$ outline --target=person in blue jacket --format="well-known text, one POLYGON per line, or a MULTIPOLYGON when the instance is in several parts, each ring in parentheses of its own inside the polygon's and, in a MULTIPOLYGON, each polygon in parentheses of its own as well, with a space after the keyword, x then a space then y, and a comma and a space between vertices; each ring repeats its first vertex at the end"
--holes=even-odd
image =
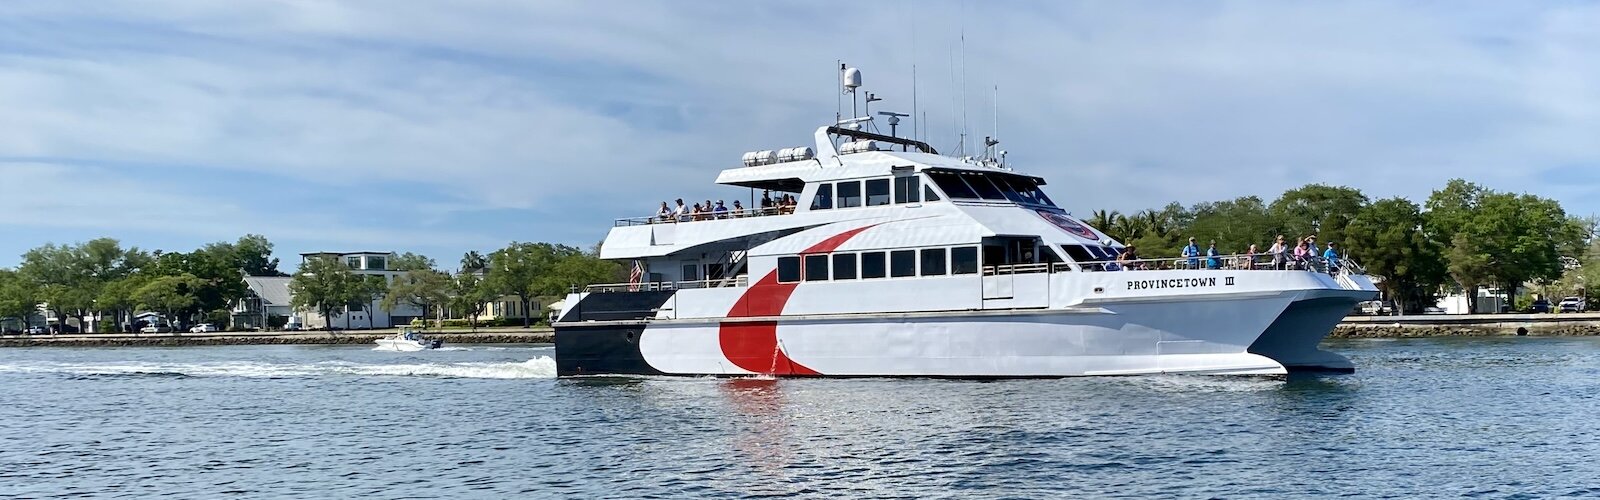
POLYGON ((1207 257, 1207 269, 1219 269, 1221 266, 1220 253, 1215 246, 1215 242, 1213 239, 1210 243, 1206 253, 1207 257))
POLYGON ((1327 263, 1329 274, 1336 274, 1339 260, 1339 254, 1336 248, 1335 242, 1329 242, 1325 251, 1322 256, 1327 263))
POLYGON ((1182 256, 1188 258, 1188 267, 1191 269, 1199 269, 1199 258, 1200 252, 1194 237, 1190 237, 1188 241, 1188 245, 1183 248, 1182 252, 1182 256))

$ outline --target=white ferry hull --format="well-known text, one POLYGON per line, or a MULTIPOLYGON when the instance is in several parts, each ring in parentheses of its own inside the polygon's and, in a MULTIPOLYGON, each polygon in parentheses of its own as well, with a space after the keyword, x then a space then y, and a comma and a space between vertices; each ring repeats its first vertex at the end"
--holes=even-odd
POLYGON ((1348 359, 1317 349, 1317 344, 1356 303, 1371 296, 1360 290, 1316 290, 1240 299, 1129 303, 1055 310, 954 311, 894 314, 857 314, 699 320, 606 321, 557 324, 557 361, 562 375, 633 374, 736 376, 890 376, 979 378, 1048 377, 1182 373, 1241 375, 1276 375, 1293 369, 1352 370, 1348 359))

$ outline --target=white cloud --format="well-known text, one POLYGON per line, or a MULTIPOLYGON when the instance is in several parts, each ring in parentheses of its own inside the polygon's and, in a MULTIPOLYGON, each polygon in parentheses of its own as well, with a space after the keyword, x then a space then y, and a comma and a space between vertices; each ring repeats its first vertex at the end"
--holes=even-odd
MULTIPOLYGON (((1600 60, 1591 55, 1600 42, 1600 5, 1571 5, 1222 2, 1199 4, 1077 3, 999 4, 903 2, 858 4, 683 2, 291 2, 151 0, 68 5, 57 2, 6 2, 0 8, 10 32, 1 37, 0 72, 0 157, 171 165, 191 170, 277 175, 308 184, 358 187, 375 180, 432 185, 440 199, 370 201, 408 207, 426 204, 435 214, 514 207, 566 214, 603 232, 605 217, 647 211, 659 199, 705 196, 716 170, 732 166, 741 151, 806 144, 812 128, 832 119, 836 57, 863 67, 870 89, 890 99, 878 108, 910 111, 910 65, 919 67, 919 103, 934 145, 948 151, 953 144, 964 78, 969 131, 977 138, 992 132, 991 87, 1000 86, 1002 140, 1017 166, 1049 177, 1055 197, 1075 210, 1125 209, 1254 195, 1270 199, 1286 188, 1315 181, 1353 185, 1375 196, 1423 196, 1450 177, 1466 177, 1494 187, 1556 195, 1580 213, 1600 210, 1585 197, 1595 186, 1548 186, 1537 172, 1562 166, 1600 164, 1600 60)), ((190 215, 157 207, 145 218, 181 226, 190 215)), ((498 239, 541 239, 540 234, 497 234, 498 239)), ((266 212, 267 206, 240 206, 241 216, 266 212)))

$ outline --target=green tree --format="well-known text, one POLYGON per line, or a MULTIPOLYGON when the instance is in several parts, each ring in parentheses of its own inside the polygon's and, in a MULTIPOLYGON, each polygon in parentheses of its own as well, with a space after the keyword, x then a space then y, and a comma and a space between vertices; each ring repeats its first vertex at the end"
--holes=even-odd
POLYGON ((95 300, 106 283, 128 275, 149 263, 148 255, 136 249, 123 249, 116 239, 101 238, 72 245, 47 244, 24 253, 19 272, 37 286, 38 295, 59 318, 75 317, 80 325, 86 326, 85 318, 89 312, 96 310, 95 300))
POLYGON ((425 256, 413 253, 407 252, 396 255, 389 260, 389 268, 393 270, 403 271, 426 270, 431 270, 437 268, 434 260, 425 256))
POLYGON ((360 299, 360 294, 365 284, 361 277, 354 274, 346 265, 331 258, 313 258, 306 261, 292 277, 289 286, 291 294, 291 307, 295 309, 312 309, 321 314, 329 327, 338 311, 360 299))
POLYGON ((144 273, 135 273, 128 276, 106 283, 101 289, 95 301, 96 305, 100 310, 112 314, 112 323, 118 332, 124 331, 124 326, 131 325, 133 312, 139 306, 134 294, 149 281, 149 276, 144 273))
POLYGON ((41 301, 37 289, 32 281, 23 275, 15 271, 7 269, 0 269, 0 318, 16 318, 23 323, 23 327, 29 326, 30 318, 37 313, 37 308, 41 301))
POLYGON ((452 280, 449 298, 449 307, 468 320, 471 328, 475 331, 477 318, 484 312, 485 304, 496 297, 489 288, 485 285, 481 276, 475 273, 468 273, 464 272, 456 275, 452 280))
POLYGON ((227 308, 236 300, 245 296, 249 290, 244 281, 244 274, 235 255, 230 248, 230 243, 214 243, 196 251, 185 253, 163 253, 156 257, 153 273, 158 276, 175 276, 190 275, 204 283, 195 290, 196 301, 191 308, 181 312, 186 321, 206 311, 227 308))
POLYGON ((441 310, 451 297, 452 279, 444 273, 433 269, 413 269, 402 275, 397 276, 389 285, 380 302, 385 309, 392 310, 402 304, 413 306, 421 310, 424 319, 430 316, 430 312, 441 310))
POLYGON ((463 256, 460 262, 460 269, 462 273, 475 272, 480 272, 487 268, 488 262, 486 258, 477 251, 467 251, 463 256))
POLYGON ((1286 192, 1270 205, 1269 210, 1273 218, 1291 240, 1310 235, 1317 235, 1322 242, 1337 242, 1343 245, 1345 238, 1345 228, 1367 203, 1369 199, 1358 190, 1348 187, 1319 184, 1310 184, 1286 192))
POLYGON ((1465 291, 1469 301, 1469 312, 1475 312, 1478 289, 1492 279, 1491 257, 1467 234, 1457 233, 1446 252, 1447 270, 1450 275, 1465 291))
POLYGON ((1362 263, 1370 274, 1380 277, 1378 285, 1386 295, 1401 304, 1403 310, 1416 311, 1432 303, 1434 292, 1445 280, 1448 272, 1442 249, 1424 231, 1425 220, 1419 206, 1402 198, 1390 198, 1375 202, 1362 210, 1346 228, 1345 254, 1362 263))
POLYGON ((134 291, 132 297, 139 308, 162 313, 169 321, 178 320, 180 326, 188 326, 188 314, 198 302, 197 292, 205 285, 204 280, 188 274, 157 276, 134 291))
MULTIPOLYGON (((560 293, 562 287, 561 280, 553 271, 562 254, 581 253, 574 248, 546 243, 529 243, 513 242, 507 247, 489 254, 485 277, 485 286, 499 294, 517 296, 522 311, 528 311, 529 302, 535 297, 560 293)), ((531 314, 524 314, 523 323, 525 328, 531 326, 531 314)))
POLYGON ((1194 216, 1188 234, 1199 238, 1203 248, 1210 240, 1216 240, 1220 252, 1226 254, 1244 253, 1251 244, 1258 244, 1258 253, 1265 252, 1268 241, 1279 230, 1266 205, 1259 197, 1247 196, 1227 201, 1197 204, 1192 210, 1194 216))

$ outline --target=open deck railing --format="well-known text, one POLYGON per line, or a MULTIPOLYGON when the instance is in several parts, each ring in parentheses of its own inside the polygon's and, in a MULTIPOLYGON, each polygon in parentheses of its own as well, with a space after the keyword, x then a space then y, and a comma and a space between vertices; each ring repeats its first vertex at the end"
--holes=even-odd
POLYGON ((653 291, 667 291, 687 289, 734 287, 748 287, 748 275, 740 275, 735 277, 687 281, 596 284, 585 286, 584 291, 594 293, 607 293, 653 291))
POLYGON ((704 221, 747 218, 790 214, 794 212, 795 206, 778 206, 780 207, 757 208, 749 208, 738 210, 730 210, 723 212, 712 212, 696 214, 687 214, 679 216, 654 216, 625 218, 615 219, 614 226, 618 227, 704 221))

